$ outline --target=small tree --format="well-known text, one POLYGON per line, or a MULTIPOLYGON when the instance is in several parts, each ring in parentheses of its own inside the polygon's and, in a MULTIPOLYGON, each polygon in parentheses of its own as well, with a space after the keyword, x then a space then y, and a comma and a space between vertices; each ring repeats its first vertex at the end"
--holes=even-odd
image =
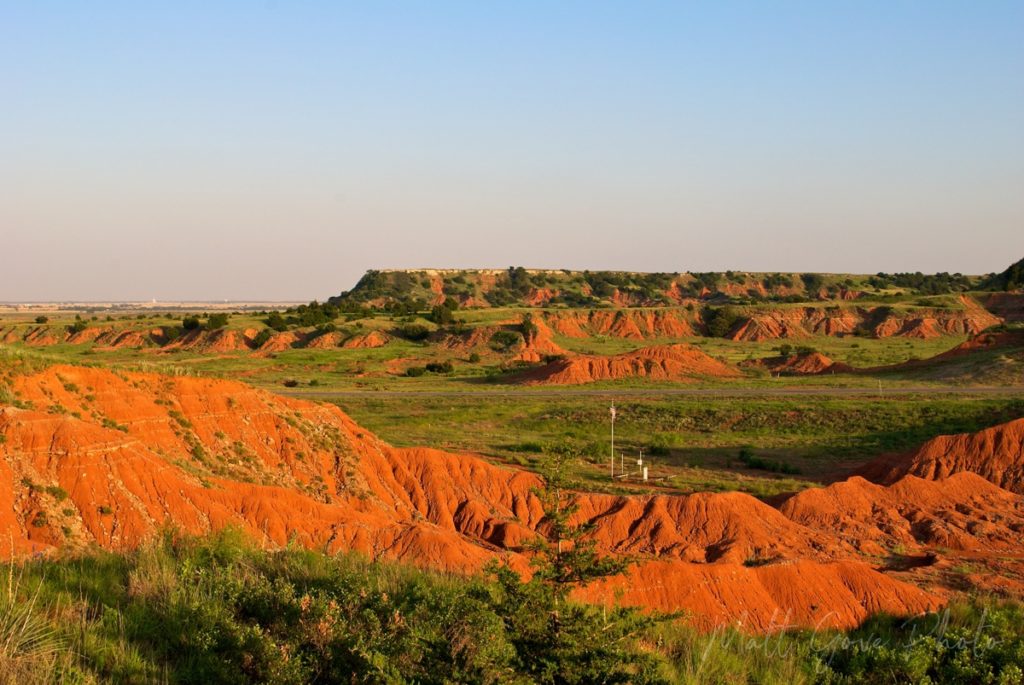
POLYGON ((594 525, 572 520, 578 509, 568 473, 572 463, 580 458, 579 452, 567 445, 551 450, 542 467, 546 485, 533 491, 543 506, 542 536, 529 544, 534 575, 525 584, 510 567, 493 564, 488 569, 496 578, 503 594, 496 609, 502 617, 517 653, 520 668, 538 683, 642 683, 659 682, 655 660, 637 646, 636 639, 664 617, 644 616, 634 609, 617 607, 605 610, 595 606, 573 602, 569 597, 572 590, 597 580, 622 574, 628 565, 625 559, 601 556, 591 535, 594 525))
POLYGON ((288 324, 280 312, 274 311, 269 314, 265 320, 266 325, 275 331, 282 332, 288 330, 288 324))
POLYGON ((521 334, 515 331, 503 330, 499 330, 493 334, 489 342, 489 346, 496 351, 501 352, 507 352, 517 345, 521 343, 523 339, 521 334))
POLYGON ((414 323, 407 323, 398 328, 396 332, 401 337, 413 341, 421 341, 426 339, 430 333, 430 329, 422 324, 414 323))
POLYGON ((525 313, 522 318, 519 325, 519 330, 528 345, 535 337, 538 333, 538 327, 534 321, 531 313, 525 313))
POLYGON ((721 307, 706 307, 703 313, 703 317, 707 328, 708 334, 714 337, 727 337, 741 317, 740 313, 736 308, 729 306, 721 307))
POLYGON ((40 324, 44 324, 48 323, 49 320, 47 316, 40 315, 35 318, 35 323, 40 324))
POLYGON ((439 326, 451 324, 454 320, 454 316, 451 308, 443 305, 435 305, 432 309, 429 319, 439 326))
POLYGON ((226 313, 221 312, 210 315, 205 326, 206 330, 211 331, 218 330, 227 326, 229 315, 226 313))
POLYGON ((253 339, 253 345, 256 347, 262 347, 265 343, 269 341, 273 334, 273 331, 269 328, 264 328, 257 333, 253 339))

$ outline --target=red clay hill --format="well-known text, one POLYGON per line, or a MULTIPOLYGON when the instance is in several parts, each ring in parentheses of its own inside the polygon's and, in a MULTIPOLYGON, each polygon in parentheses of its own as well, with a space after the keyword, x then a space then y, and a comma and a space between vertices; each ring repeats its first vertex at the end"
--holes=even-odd
POLYGON ((609 380, 618 380, 630 378, 645 378, 649 380, 685 382, 705 378, 732 378, 742 375, 737 369, 706 354, 696 347, 682 344, 649 347, 623 354, 609 356, 593 355, 579 355, 557 359, 544 365, 521 374, 515 381, 529 385, 574 385, 609 380))
POLYGON ((1007 490, 1024 494, 1024 418, 1014 421, 974 433, 936 437, 909 454, 880 458, 860 470, 861 475, 878 482, 891 483, 908 474, 936 481, 963 472, 972 472, 1007 490))
MULTIPOLYGON (((0 416, 0 530, 6 556, 97 545, 115 550, 135 546, 169 523, 196 534, 234 524, 270 547, 294 542, 326 552, 352 550, 458 573, 478 570, 489 559, 502 555, 520 570, 528 567, 524 543, 547 527, 534 489, 542 484, 535 474, 492 465, 473 455, 392 447, 360 427, 336 407, 280 397, 236 382, 111 371, 71 366, 54 366, 35 374, 15 377, 0 416)), ((948 592, 905 571, 889 571, 872 552, 894 540, 916 549, 934 545, 1007 555, 1021 524, 1021 497, 964 475, 926 485, 907 478, 888 487, 857 481, 795 496, 779 510, 743 493, 629 496, 579 494, 578 520, 592 522, 599 547, 609 554, 627 554, 636 560, 628 575, 584 591, 585 597, 599 602, 620 593, 624 602, 665 610, 685 610, 697 626, 738 625, 751 632, 779 629, 780 623, 850 627, 877 611, 909 615, 939 606, 948 592), (857 500, 838 493, 841 486, 863 493, 857 500)))

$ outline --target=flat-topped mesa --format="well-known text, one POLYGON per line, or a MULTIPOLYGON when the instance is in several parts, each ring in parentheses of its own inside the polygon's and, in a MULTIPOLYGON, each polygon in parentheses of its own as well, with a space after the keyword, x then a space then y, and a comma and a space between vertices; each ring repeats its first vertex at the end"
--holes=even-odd
POLYGON ((649 347, 623 354, 610 356, 580 355, 557 359, 537 368, 526 371, 514 378, 514 382, 530 385, 572 385, 632 378, 644 378, 654 381, 686 382, 712 378, 734 378, 742 375, 737 369, 708 355, 695 346, 676 344, 674 345, 649 347))
POLYGON ((393 303, 422 303, 434 305, 455 299, 462 307, 541 306, 563 306, 573 308, 600 306, 673 306, 697 302, 752 301, 772 301, 792 303, 829 301, 844 302, 898 295, 931 295, 969 291, 981 283, 981 277, 944 274, 886 274, 864 275, 816 273, 727 272, 675 272, 583 271, 511 267, 507 269, 388 269, 368 271, 352 289, 330 300, 373 306, 383 306, 393 303))

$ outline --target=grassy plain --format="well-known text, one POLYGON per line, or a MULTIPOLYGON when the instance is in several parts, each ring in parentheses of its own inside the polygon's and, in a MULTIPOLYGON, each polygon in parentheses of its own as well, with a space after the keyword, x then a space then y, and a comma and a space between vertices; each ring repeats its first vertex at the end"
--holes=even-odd
MULTIPOLYGON (((739 490, 763 497, 788 492, 836 478, 880 454, 907 450, 936 435, 976 430, 1024 415, 1024 396, 987 397, 966 395, 910 395, 897 398, 871 397, 742 397, 632 396, 625 390, 616 399, 616 447, 633 473, 641 447, 646 455, 653 487, 679 492, 739 490), (779 464, 779 472, 752 467, 739 459, 744 447, 769 464, 779 464)), ((398 396, 376 397, 369 394, 333 399, 358 422, 398 446, 428 445, 445 449, 477 452, 497 461, 530 466, 547 447, 568 442, 580 448, 585 456, 578 474, 593 489, 612 490, 643 488, 637 482, 609 484, 610 434, 609 398, 604 396, 439 396, 416 401, 398 396)))

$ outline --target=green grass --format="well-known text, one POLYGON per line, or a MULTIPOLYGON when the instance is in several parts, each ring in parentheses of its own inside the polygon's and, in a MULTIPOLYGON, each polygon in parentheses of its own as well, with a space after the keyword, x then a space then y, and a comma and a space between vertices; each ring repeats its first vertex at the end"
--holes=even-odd
MULTIPOLYGON (((33 348, 19 344, 5 346, 57 362, 97 364, 120 368, 236 378, 270 389, 283 389, 287 380, 302 386, 314 384, 325 390, 400 390, 445 389, 472 390, 507 381, 509 355, 500 355, 484 345, 475 350, 482 357, 476 362, 469 362, 470 350, 447 350, 438 345, 396 339, 379 349, 290 349, 268 355, 250 352, 220 353, 187 350, 131 349, 109 350, 90 343, 33 348), (452 362, 455 370, 449 374, 428 374, 414 379, 402 375, 406 367, 420 367, 432 362, 452 362)), ((742 379, 700 379, 701 385, 728 387, 771 387, 780 383, 808 386, 871 387, 881 381, 894 386, 935 383, 954 384, 1012 384, 1024 381, 1021 359, 1021 350, 1009 356, 979 356, 974 367, 962 364, 957 374, 947 369, 912 369, 860 375, 835 375, 798 378, 773 379, 763 370, 747 369, 742 379)), ((877 339, 857 337, 816 336, 791 342, 818 350, 834 360, 861 368, 885 367, 910 360, 929 358, 965 340, 961 335, 924 340, 901 338, 877 339)), ((776 355, 783 341, 737 342, 711 337, 664 338, 636 340, 599 336, 578 339, 554 336, 557 343, 571 352, 609 355, 627 352, 643 347, 681 342, 696 345, 712 356, 734 364, 776 355)), ((519 307, 460 310, 456 313, 471 327, 517 322, 527 311, 539 317, 544 310, 519 307)), ((109 322, 101 314, 87 325, 120 329, 143 329, 180 323, 181 313, 168 317, 147 313, 142 320, 128 314, 109 322)), ((378 314, 353 321, 338 318, 339 329, 355 334, 375 330, 394 331, 406 318, 378 314)), ((934 296, 896 305, 895 309, 915 309, 918 302, 954 310, 963 307, 953 296, 934 296)), ((228 328, 263 330, 265 322, 253 312, 232 316, 228 328)), ((680 387, 672 383, 653 383, 644 379, 628 379, 591 387, 630 388, 680 387)), ((0 315, 0 326, 16 324, 25 330, 35 326, 27 314, 0 315)), ((52 316, 49 326, 57 328, 74 322, 67 314, 52 316)), ((850 307, 857 303, 822 303, 806 305, 850 307)), ((774 309, 800 305, 780 303, 767 306, 774 309)), ((767 305, 752 305, 738 308, 753 311, 767 305)), ((423 324, 423 317, 410 317, 423 324)))
POLYGON ((519 601, 538 601, 523 585, 505 585, 494 576, 453 577, 350 554, 330 556, 298 548, 262 551, 233 531, 202 539, 182 538, 169 532, 138 551, 116 553, 96 551, 61 559, 18 562, 1 567, 5 580, 0 596, 0 681, 14 683, 272 683, 467 683, 596 682, 595 664, 605 663, 600 673, 615 682, 809 685, 813 683, 1021 683, 1020 655, 1024 652, 1024 609, 1018 604, 980 598, 962 600, 941 613, 908 620, 877 616, 851 632, 791 630, 768 636, 743 635, 730 628, 700 634, 681 619, 651 623, 630 619, 623 637, 604 641, 612 612, 574 604, 560 606, 562 636, 593 636, 583 643, 565 642, 561 649, 534 642, 536 629, 549 630, 547 613, 525 613, 519 601))
MULTIPOLYGON (((634 460, 642 447, 649 457, 652 477, 671 477, 658 485, 676 491, 739 490, 762 496, 795 490, 839 475, 883 453, 905 451, 936 435, 971 431, 1024 416, 1024 398, 906 396, 890 401, 868 398, 795 397, 791 398, 630 397, 626 391, 617 400, 616 446, 634 460), (799 475, 776 474, 748 467, 740 461, 740 450, 748 445, 757 457, 785 463, 800 471, 799 475)), ((608 397, 558 397, 516 396, 403 398, 364 396, 337 398, 335 402, 362 425, 394 444, 479 452, 495 460, 530 466, 542 447, 569 441, 582 447, 588 458, 579 475, 593 488, 608 487, 609 432, 608 397)))

